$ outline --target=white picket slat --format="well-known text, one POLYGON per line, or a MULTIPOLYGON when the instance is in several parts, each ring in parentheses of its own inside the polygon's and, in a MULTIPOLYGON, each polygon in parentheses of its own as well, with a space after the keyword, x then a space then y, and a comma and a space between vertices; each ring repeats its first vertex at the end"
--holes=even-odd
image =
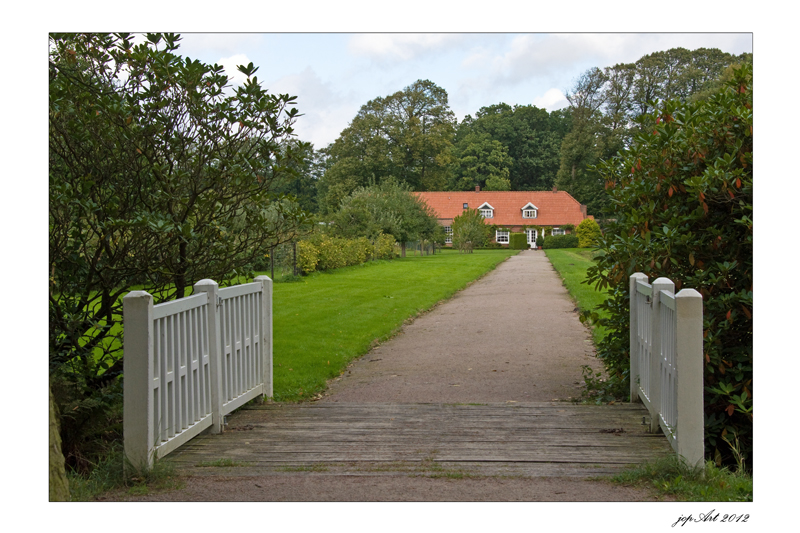
POLYGON ((195 295, 153 306, 153 297, 144 291, 133 291, 124 298, 125 404, 124 417, 125 453, 133 464, 152 466, 153 459, 165 455, 210 426, 214 432, 222 432, 222 417, 252 399, 272 392, 271 371, 265 372, 265 364, 271 365, 271 279, 262 276, 252 283, 221 289, 212 280, 203 280, 195 285, 195 295))
POLYGON ((693 289, 685 289, 674 295, 674 283, 666 278, 659 278, 650 285, 645 274, 636 273, 630 277, 631 330, 630 334, 631 374, 631 401, 641 400, 651 414, 651 430, 662 429, 676 453, 692 466, 702 465, 704 457, 702 335, 702 296, 693 289))

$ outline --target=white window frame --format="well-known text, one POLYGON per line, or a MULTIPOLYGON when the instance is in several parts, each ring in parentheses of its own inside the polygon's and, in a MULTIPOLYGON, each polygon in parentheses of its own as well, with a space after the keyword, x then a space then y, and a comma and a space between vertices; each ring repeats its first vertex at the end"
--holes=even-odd
POLYGON ((444 226, 445 239, 445 243, 448 244, 452 244, 452 237, 453 231, 451 226, 444 226))
POLYGON ((530 202, 522 208, 522 217, 525 219, 534 219, 538 217, 538 208, 530 202))
POLYGON ((493 214, 494 208, 487 202, 478 207, 480 213, 483 218, 493 218, 493 214))
POLYGON ((495 239, 496 242, 502 244, 509 244, 510 240, 510 231, 506 231, 496 230, 496 234, 495 239), (501 240, 501 236, 503 239, 505 240, 501 240))
POLYGON ((551 235, 555 236, 556 235, 566 235, 566 230, 559 228, 554 228, 556 227, 552 228, 551 235))

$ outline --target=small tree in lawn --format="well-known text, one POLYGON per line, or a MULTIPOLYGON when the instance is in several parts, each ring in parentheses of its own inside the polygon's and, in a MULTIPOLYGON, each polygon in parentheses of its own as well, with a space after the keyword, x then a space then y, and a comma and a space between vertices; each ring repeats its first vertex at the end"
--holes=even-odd
POLYGON ((576 227, 576 234, 578 238, 579 247, 584 248, 594 246, 602 234, 599 226, 594 219, 586 218, 576 227))
POLYGON ((454 218, 452 225, 452 240, 455 247, 456 245, 461 253, 471 253, 475 247, 482 247, 489 241, 488 228, 484 222, 484 218, 477 209, 467 209, 460 215, 454 218))
POLYGON ((427 204, 411 192, 411 187, 392 178, 388 178, 380 183, 357 188, 343 200, 338 210, 330 218, 332 223, 331 231, 334 235, 346 237, 366 236, 374 241, 381 233, 394 236, 401 245, 402 256, 405 257, 406 242, 421 239, 433 239, 438 224, 434 214, 427 204))

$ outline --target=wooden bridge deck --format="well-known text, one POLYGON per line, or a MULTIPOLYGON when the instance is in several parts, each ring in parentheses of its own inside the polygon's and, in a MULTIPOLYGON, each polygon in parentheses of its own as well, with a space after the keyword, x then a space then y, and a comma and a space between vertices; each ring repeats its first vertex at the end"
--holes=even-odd
POLYGON ((642 418, 650 416, 640 404, 622 404, 606 406, 577 405, 559 402, 535 403, 465 404, 350 404, 328 403, 286 405, 266 404, 242 409, 230 416, 224 434, 198 436, 168 457, 180 470, 193 475, 259 475, 268 473, 309 471, 359 475, 427 472, 442 475, 592 476, 613 474, 625 467, 672 452, 664 435, 648 433, 642 418), (229 461, 232 466, 217 468, 208 467, 223 464, 220 459, 229 461))

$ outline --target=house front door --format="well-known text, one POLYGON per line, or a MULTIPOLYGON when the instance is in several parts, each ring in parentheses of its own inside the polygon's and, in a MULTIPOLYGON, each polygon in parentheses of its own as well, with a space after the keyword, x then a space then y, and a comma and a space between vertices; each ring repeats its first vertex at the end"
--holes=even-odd
POLYGON ((526 230, 527 236, 527 242, 531 247, 535 248, 536 241, 536 237, 537 235, 536 230, 532 229, 528 229, 526 230))

